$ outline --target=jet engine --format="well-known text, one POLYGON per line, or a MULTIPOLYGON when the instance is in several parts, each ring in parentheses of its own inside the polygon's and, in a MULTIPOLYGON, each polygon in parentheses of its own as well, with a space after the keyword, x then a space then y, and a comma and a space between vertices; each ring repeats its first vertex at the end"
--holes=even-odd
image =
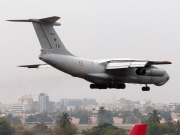
POLYGON ((165 71, 163 69, 155 68, 139 68, 136 70, 136 74, 139 75, 150 76, 154 76, 161 77, 165 75, 165 71))

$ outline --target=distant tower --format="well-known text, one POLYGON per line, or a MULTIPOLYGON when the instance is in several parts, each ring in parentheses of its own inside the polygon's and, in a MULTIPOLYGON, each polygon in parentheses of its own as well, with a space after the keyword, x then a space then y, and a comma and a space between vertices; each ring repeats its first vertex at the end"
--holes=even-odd
POLYGON ((44 111, 49 112, 49 96, 48 95, 44 93, 40 93, 39 96, 39 104, 38 102, 39 106, 37 107, 39 107, 38 111, 40 112, 38 113, 46 112, 44 111))

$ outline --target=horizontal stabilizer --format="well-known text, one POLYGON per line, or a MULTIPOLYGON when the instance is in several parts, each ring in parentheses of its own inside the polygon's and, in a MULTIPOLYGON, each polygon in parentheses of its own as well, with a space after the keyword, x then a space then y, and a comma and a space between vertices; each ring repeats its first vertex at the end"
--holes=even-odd
POLYGON ((50 24, 48 23, 58 26, 62 24, 55 22, 60 19, 60 17, 54 16, 52 17, 45 18, 39 19, 34 19, 20 20, 8 20, 6 21, 19 22, 34 22, 46 24, 50 24))
POLYGON ((35 64, 33 65, 21 65, 17 67, 21 67, 32 68, 51 68, 53 67, 47 64, 35 64))
POLYGON ((59 21, 60 17, 54 16, 52 17, 51 17, 40 19, 40 21, 48 22, 51 23, 55 23, 58 19, 59 21))

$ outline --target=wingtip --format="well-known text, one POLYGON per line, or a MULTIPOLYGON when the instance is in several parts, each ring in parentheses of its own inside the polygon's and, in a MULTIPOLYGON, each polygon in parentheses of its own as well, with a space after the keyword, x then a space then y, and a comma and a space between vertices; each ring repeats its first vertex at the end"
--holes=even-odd
POLYGON ((168 64, 172 64, 172 62, 170 61, 164 61, 164 63, 168 64))

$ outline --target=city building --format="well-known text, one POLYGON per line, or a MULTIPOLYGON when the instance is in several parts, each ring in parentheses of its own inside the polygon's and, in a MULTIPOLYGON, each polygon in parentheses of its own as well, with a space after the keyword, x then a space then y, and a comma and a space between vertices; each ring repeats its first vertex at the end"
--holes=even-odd
POLYGON ((82 101, 82 102, 84 106, 87 105, 97 105, 96 99, 90 99, 84 98, 82 101))
POLYGON ((26 96, 22 96, 22 97, 18 99, 18 103, 17 104, 13 104, 12 107, 12 111, 15 112, 28 112, 32 109, 33 105, 33 100, 31 96, 25 95, 26 96))
POLYGON ((177 104, 175 103, 169 103, 167 106, 168 110, 170 111, 174 111, 176 108, 177 104))
POLYGON ((62 98, 64 99, 60 99, 60 107, 71 106, 80 106, 93 105, 97 105, 97 103, 95 99, 86 99, 88 98, 80 99, 68 99, 62 98))
POLYGON ((49 113, 54 113, 56 111, 55 108, 55 102, 50 101, 49 104, 49 111, 48 109, 49 113))
POLYGON ((113 123, 116 124, 122 124, 123 120, 123 118, 115 117, 113 117, 113 123))
POLYGON ((49 112, 49 96, 48 95, 44 93, 40 93, 39 96, 38 106, 39 110, 38 108, 39 113, 48 112, 49 112))
POLYGON ((26 112, 30 111, 30 106, 27 104, 13 104, 12 107, 12 111, 15 112, 26 112))
POLYGON ((71 117, 71 120, 72 124, 79 124, 80 120, 80 118, 71 117))

